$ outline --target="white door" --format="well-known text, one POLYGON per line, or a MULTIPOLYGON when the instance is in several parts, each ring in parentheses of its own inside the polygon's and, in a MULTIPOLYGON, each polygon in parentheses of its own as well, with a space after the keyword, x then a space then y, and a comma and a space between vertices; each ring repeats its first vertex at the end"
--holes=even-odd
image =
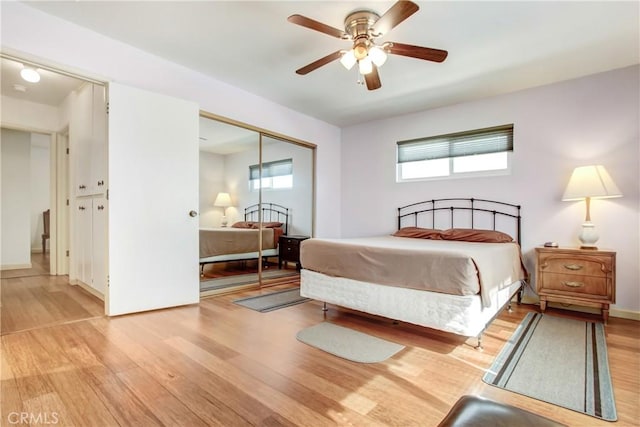
POLYGON ((195 303, 199 301, 198 237, 198 218, 190 216, 190 212, 198 208, 198 141, 199 115, 198 104, 112 83, 108 87, 109 110, 108 123, 108 254, 109 278, 106 299, 107 315, 116 315, 195 303))

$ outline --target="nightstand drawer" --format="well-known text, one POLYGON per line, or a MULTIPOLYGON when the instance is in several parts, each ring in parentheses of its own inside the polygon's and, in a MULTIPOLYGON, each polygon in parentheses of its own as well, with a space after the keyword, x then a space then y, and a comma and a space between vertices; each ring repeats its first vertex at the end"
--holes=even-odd
POLYGON ((299 239, 284 237, 282 237, 281 240, 281 244, 285 245, 290 248, 292 247, 296 247, 299 248, 300 242, 300 240, 299 239))
POLYGON ((539 279, 540 281, 540 286, 539 288, 541 292, 550 291, 559 291, 580 294, 607 297, 609 293, 607 287, 609 280, 605 277, 551 273, 544 272, 539 279))
POLYGON ((280 254, 280 256, 284 259, 290 260, 297 261, 299 260, 299 256, 300 250, 299 245, 288 245, 286 246, 282 246, 280 254))
POLYGON ((539 266, 542 272, 546 273, 569 274, 584 276, 606 277, 612 271, 611 261, 611 257, 583 257, 577 256, 567 257, 559 255, 541 255, 539 262, 539 266))

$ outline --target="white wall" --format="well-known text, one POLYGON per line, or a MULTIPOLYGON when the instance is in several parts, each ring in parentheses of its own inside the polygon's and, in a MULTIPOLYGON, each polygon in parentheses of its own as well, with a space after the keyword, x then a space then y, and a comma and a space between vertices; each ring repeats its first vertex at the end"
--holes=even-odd
POLYGON ((223 213, 223 208, 217 207, 213 205, 218 192, 228 192, 225 183, 225 169, 224 162, 225 156, 217 154, 201 151, 199 157, 199 225, 202 227, 220 227, 223 213))
POLYGON ((0 231, 0 265, 2 269, 31 267, 30 236, 30 145, 30 133, 2 128, 0 142, 0 187, 0 214, 1 218, 0 231))
POLYGON ((3 127, 40 132, 49 133, 59 130, 58 115, 58 108, 51 106, 22 100, 6 96, 1 96, 1 122, 3 127))
POLYGON ((244 220, 244 209, 259 202, 259 192, 250 191, 248 180, 249 176, 249 166, 260 163, 259 150, 259 134, 256 134, 256 138, 255 149, 227 155, 225 157, 225 187, 231 196, 233 206, 227 209, 228 220, 230 225, 237 221, 244 220))
POLYGON ((592 201, 592 219, 600 231, 599 247, 617 250, 617 309, 640 311, 640 269, 639 241, 640 229, 639 182, 640 140, 639 119, 640 67, 635 66, 583 78, 486 99, 360 125, 343 129, 342 166, 342 228, 344 237, 392 233, 396 223, 396 207, 413 202, 440 197, 477 197, 504 201, 522 205, 523 227, 523 249, 529 270, 534 271, 533 249, 544 242, 554 240, 565 246, 578 246, 577 238, 585 212, 584 202, 562 202, 561 197, 574 167, 589 164, 603 164, 623 193, 624 198, 592 201), (395 182, 396 141, 500 125, 514 122, 513 173, 509 176, 400 183, 395 182))
MULTIPOLYGON (((50 163, 51 159, 50 154, 50 136, 42 134, 32 133, 30 135, 31 142, 30 159, 30 185, 29 198, 30 196, 31 248, 32 252, 42 252, 42 241, 41 237, 44 230, 43 219, 43 211, 50 209, 50 163)), ((49 241, 46 246, 49 247, 49 241)))
POLYGON ((7 52, 90 77, 117 82, 197 102, 203 110, 318 145, 317 159, 316 218, 316 236, 340 236, 340 219, 335 216, 335 211, 339 208, 335 196, 340 190, 340 129, 209 77, 41 12, 18 2, 2 2, 1 30, 2 48, 7 52))
POLYGON ((289 208, 289 235, 311 235, 312 221, 311 217, 313 184, 312 179, 312 169, 313 153, 311 149, 285 142, 279 142, 263 145, 263 162, 269 162, 291 158, 293 166, 293 189, 283 189, 263 190, 262 197, 263 202, 279 204, 289 208))

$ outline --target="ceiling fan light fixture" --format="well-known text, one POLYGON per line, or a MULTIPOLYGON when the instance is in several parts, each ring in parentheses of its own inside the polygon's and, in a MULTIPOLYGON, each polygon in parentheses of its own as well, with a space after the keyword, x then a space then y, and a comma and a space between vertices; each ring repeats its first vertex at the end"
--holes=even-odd
POLYGON ((357 9, 347 15, 344 21, 344 31, 307 17, 295 14, 288 18, 288 22, 343 40, 350 40, 352 44, 350 50, 337 50, 295 71, 298 75, 305 75, 335 60, 339 60, 345 68, 350 69, 357 63, 360 76, 365 79, 358 78, 359 82, 365 81, 368 90, 376 90, 382 87, 378 70, 386 62, 388 55, 396 55, 440 63, 447 58, 448 52, 444 50, 393 42, 386 42, 378 41, 378 37, 385 36, 390 31, 419 10, 419 6, 411 0, 396 0, 394 4, 381 15, 371 9, 357 9))
POLYGON ((386 61, 387 59, 387 55, 385 51, 381 48, 377 46, 373 46, 369 49, 369 53, 368 55, 371 60, 377 67, 381 67, 386 61))
POLYGON ((358 42, 356 43, 353 48, 354 55, 357 60, 361 60, 367 57, 368 53, 368 48, 366 40, 362 40, 364 41, 358 42))
POLYGON ((36 83, 40 81, 40 75, 35 69, 28 67, 24 67, 20 72, 21 77, 26 81, 32 83, 36 83))
POLYGON ((351 50, 344 52, 340 60, 341 64, 348 70, 349 70, 356 64, 357 60, 354 54, 354 52, 351 48, 351 50))
POLYGON ((368 56, 358 61, 359 69, 360 74, 365 75, 371 73, 373 69, 373 63, 369 57, 368 56))

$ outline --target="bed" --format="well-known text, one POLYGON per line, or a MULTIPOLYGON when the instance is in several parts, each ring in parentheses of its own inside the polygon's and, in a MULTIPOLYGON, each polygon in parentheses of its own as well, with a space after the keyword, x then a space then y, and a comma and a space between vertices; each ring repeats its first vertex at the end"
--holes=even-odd
POLYGON ((482 332, 504 307, 508 305, 516 294, 520 303, 528 276, 522 261, 520 248, 521 234, 520 206, 491 200, 450 198, 423 201, 398 208, 397 231, 391 235, 344 239, 307 239, 301 244, 301 295, 310 298, 329 303, 359 311, 465 336, 477 336, 480 349, 482 332))
POLYGON ((204 266, 208 264, 222 262, 255 260, 261 256, 263 260, 269 257, 278 256, 278 242, 279 236, 287 234, 289 223, 289 209, 281 205, 270 203, 262 203, 249 206, 244 211, 244 221, 235 222, 231 227, 207 228, 199 228, 199 251, 201 275, 204 275, 204 266), (262 252, 258 251, 261 246, 262 252))

